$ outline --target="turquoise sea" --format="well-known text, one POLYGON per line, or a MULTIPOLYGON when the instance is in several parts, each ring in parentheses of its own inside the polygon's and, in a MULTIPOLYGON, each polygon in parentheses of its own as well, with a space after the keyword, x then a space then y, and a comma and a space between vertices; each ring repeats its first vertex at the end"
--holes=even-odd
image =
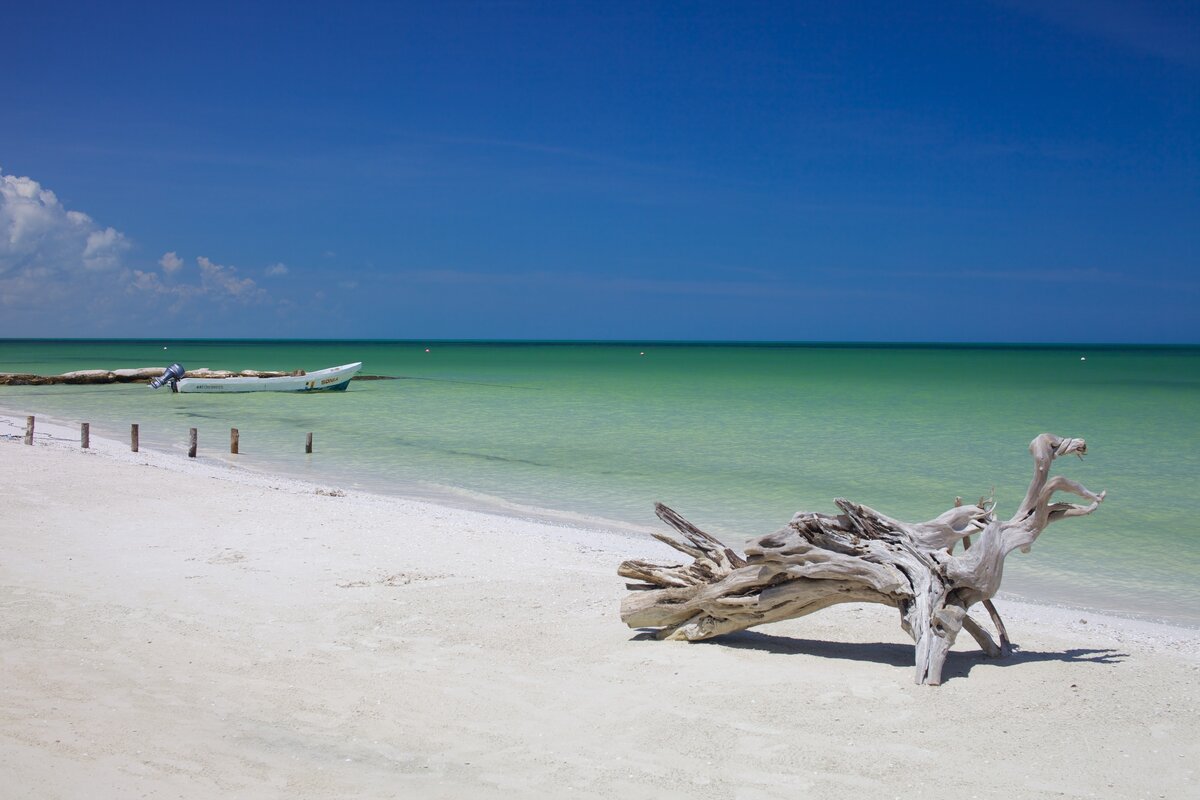
POLYGON ((1010 555, 1003 587, 1024 598, 1200 626, 1200 347, 759 345, 751 344, 272 341, 52 341, 0 340, 0 371, 47 373, 182 363, 189 368, 317 369, 361 359, 365 373, 397 379, 354 382, 346 393, 312 394, 184 395, 139 385, 0 387, 0 410, 90 423, 95 434, 125 439, 130 422, 139 422, 143 446, 185 453, 189 427, 199 428, 201 457, 226 459, 230 426, 240 428, 241 466, 289 473, 318 482, 540 517, 563 511, 634 528, 657 527, 652 504, 661 500, 730 543, 776 529, 798 510, 833 511, 833 498, 844 496, 906 520, 928 519, 949 507, 957 494, 971 501, 994 490, 1001 514, 1012 513, 1033 471, 1026 446, 1041 431, 1086 438, 1089 457, 1056 463, 1056 470, 1109 495, 1095 515, 1051 525, 1029 555, 1010 555), (315 454, 303 454, 305 432, 314 432, 315 454))

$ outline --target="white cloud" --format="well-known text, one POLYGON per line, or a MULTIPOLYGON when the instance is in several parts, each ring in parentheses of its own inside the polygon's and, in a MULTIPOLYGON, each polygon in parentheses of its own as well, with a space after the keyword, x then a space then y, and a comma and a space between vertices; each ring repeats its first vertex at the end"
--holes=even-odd
POLYGON ((175 273, 184 266, 182 259, 180 259, 175 251, 171 251, 164 254, 160 259, 158 263, 166 274, 170 275, 175 273))
POLYGON ((54 193, 31 178, 0 173, 0 309, 0 335, 88 335, 94 331, 84 329, 84 320, 119 319, 113 304, 120 299, 127 270, 123 263, 132 243, 117 229, 99 225, 86 213, 65 208, 54 193))
POLYGON ((243 302, 265 299, 265 292, 257 286, 252 278, 238 278, 236 267, 215 264, 208 258, 201 256, 196 259, 201 271, 201 284, 205 293, 219 297, 223 296, 237 299, 243 302))
MULTIPOLYGON (((122 232, 99 223, 86 213, 65 208, 54 193, 31 178, 0 174, 0 336, 54 336, 137 333, 136 322, 153 312, 154 325, 165 324, 164 316, 178 316, 180 323, 206 330, 230 308, 247 304, 272 304, 276 302, 251 278, 241 276, 236 267, 217 264, 205 256, 196 259, 200 275, 187 273, 184 260, 174 251, 164 253, 155 264, 131 262, 131 242, 122 232)), ((279 263, 267 269, 269 275, 286 274, 286 267, 279 263)))
POLYGON ((0 174, 0 279, 4 279, 5 298, 15 288, 6 282, 36 275, 42 280, 68 276, 79 271, 112 271, 121 267, 124 254, 130 249, 130 243, 122 233, 111 227, 100 227, 86 213, 65 209, 54 194, 32 178, 0 174))
POLYGON ((93 270, 108 269, 119 266, 121 253, 128 249, 129 245, 123 234, 110 227, 103 230, 95 230, 88 233, 82 261, 86 267, 93 270))
POLYGON ((245 305, 253 303, 264 304, 271 302, 267 293, 250 278, 240 278, 236 267, 217 264, 207 257, 200 256, 196 260, 200 273, 200 283, 175 281, 168 273, 165 278, 157 272, 135 269, 128 271, 124 292, 153 300, 156 309, 168 315, 177 315, 186 311, 208 313, 234 304, 245 305))
POLYGON ((183 268, 184 261, 173 251, 163 255, 159 262, 167 281, 157 273, 135 269, 130 272, 128 278, 128 288, 164 295, 173 295, 181 299, 197 299, 204 298, 219 302, 234 300, 242 303, 267 301, 267 293, 250 277, 239 277, 237 267, 218 264, 203 255, 195 259, 200 271, 200 284, 178 281, 171 278, 183 268))
POLYGON ((284 264, 280 262, 266 267, 265 274, 268 276, 280 276, 287 275, 289 271, 288 267, 284 264))
POLYGON ((170 291, 161 281, 157 273, 143 271, 134 269, 130 281, 130 286, 135 289, 160 293, 170 291))

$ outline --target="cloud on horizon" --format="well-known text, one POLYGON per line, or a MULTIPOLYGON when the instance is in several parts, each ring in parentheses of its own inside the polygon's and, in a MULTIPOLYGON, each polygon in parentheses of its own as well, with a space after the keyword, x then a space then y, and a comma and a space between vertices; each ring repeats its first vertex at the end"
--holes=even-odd
POLYGON ((173 250, 164 254, 159 260, 159 264, 167 274, 172 274, 178 271, 183 266, 183 262, 173 250))
POLYGON ((86 213, 65 209, 54 193, 30 178, 0 173, 0 280, 5 290, 3 297, 7 302, 13 298, 6 289, 22 281, 72 273, 110 271, 120 267, 123 255, 130 249, 130 242, 123 234, 111 227, 101 227, 86 213))
MULTIPOLYGON (((163 254, 154 266, 139 267, 129 261, 134 244, 123 232, 96 222, 89 214, 64 207, 55 193, 32 178, 0 173, 0 308, 5 310, 0 317, 0 335, 88 335, 128 326, 131 316, 154 312, 175 315, 190 307, 199 315, 250 304, 271 305, 275 301, 251 278, 240 275, 236 267, 219 264, 204 256, 196 257, 194 272, 174 250, 163 254)), ((266 268, 267 276, 284 276, 289 271, 281 262, 266 268)))
MULTIPOLYGON (((166 280, 156 272, 134 269, 129 272, 127 291, 147 293, 161 299, 175 298, 166 308, 170 313, 176 313, 184 307, 183 301, 202 300, 223 304, 234 302, 245 304, 270 302, 269 296, 252 278, 239 276, 237 267, 217 264, 203 255, 195 258, 200 275, 199 283, 182 281, 166 280)), ((183 261, 177 257, 165 264, 160 261, 165 276, 169 277, 183 268, 183 261)))

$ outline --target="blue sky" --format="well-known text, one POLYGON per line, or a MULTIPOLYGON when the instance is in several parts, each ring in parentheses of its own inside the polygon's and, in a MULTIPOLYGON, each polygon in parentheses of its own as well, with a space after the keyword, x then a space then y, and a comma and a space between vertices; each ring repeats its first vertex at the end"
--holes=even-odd
POLYGON ((294 337, 1156 342, 1200 342, 1200 3, 1006 0, 1002 2, 864 3, 4 3, 5 52, 0 85, 0 336, 294 337))

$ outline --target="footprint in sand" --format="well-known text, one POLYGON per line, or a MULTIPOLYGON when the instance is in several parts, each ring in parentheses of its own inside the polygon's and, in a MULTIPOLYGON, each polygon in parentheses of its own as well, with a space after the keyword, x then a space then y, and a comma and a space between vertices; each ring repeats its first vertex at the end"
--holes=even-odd
POLYGON ((444 574, 428 574, 409 572, 401 572, 383 576, 373 581, 359 580, 340 582, 336 584, 339 588, 363 588, 373 585, 379 585, 393 587, 402 586, 417 582, 434 580, 451 577, 444 574))
POLYGON ((244 552, 228 549, 208 559, 206 563, 213 564, 232 564, 242 562, 247 558, 244 552))

